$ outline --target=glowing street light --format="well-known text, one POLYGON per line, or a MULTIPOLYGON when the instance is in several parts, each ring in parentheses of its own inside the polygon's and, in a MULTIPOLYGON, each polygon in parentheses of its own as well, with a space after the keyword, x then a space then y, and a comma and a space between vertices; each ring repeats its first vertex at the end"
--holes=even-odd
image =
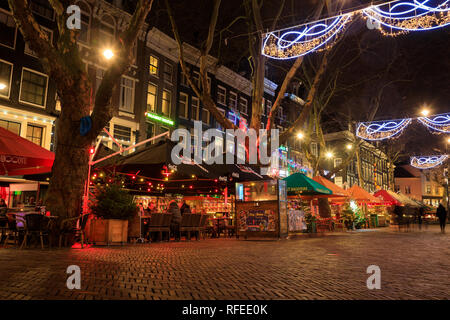
POLYGON ((304 138, 304 134, 301 132, 300 131, 297 135, 297 137, 300 141, 301 140, 304 138))
POLYGON ((446 139, 448 145, 449 143, 450 145, 450 137, 448 139, 447 137, 447 141, 446 139))
POLYGON ((2 90, 6 89, 7 85, 3 83, 0 83, 0 90, 2 90))
POLYGON ((327 152, 325 156, 327 157, 325 158, 331 159, 333 157, 333 153, 331 152, 327 152))
POLYGON ((347 144, 346 147, 346 149, 351 150, 353 148, 352 144, 347 144))
POLYGON ((430 113, 429 109, 424 108, 421 112, 422 116, 427 117, 430 113))
POLYGON ((107 49, 103 51, 103 56, 108 60, 112 59, 114 56, 114 54, 112 50, 111 49, 107 49))

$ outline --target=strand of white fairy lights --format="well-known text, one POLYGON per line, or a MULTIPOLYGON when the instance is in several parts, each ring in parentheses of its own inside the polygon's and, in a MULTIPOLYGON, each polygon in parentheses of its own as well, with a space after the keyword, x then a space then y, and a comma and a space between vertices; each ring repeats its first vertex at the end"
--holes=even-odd
POLYGON ((360 13, 366 18, 378 23, 378 29, 385 35, 390 36, 394 36, 412 31, 419 31, 430 30, 444 27, 450 24, 450 0, 398 0, 381 4, 368 6, 368 7, 332 17, 300 25, 294 27, 270 32, 263 35, 264 40, 262 50, 262 54, 274 59, 284 60, 299 57, 315 51, 327 49, 327 46, 332 46, 333 42, 351 20, 354 15, 360 13), (383 30, 383 28, 389 28, 390 32, 383 30), (392 32, 393 28, 397 32, 392 32), (384 8, 389 9, 386 12, 384 8))
POLYGON ((447 155, 435 155, 431 156, 412 156, 410 159, 410 165, 419 169, 429 169, 434 168, 442 164, 447 160, 449 156, 447 155))
POLYGON ((450 113, 446 113, 444 114, 439 114, 426 117, 408 118, 404 119, 388 120, 358 123, 356 131, 357 136, 365 140, 369 140, 373 141, 382 140, 399 136, 408 125, 415 119, 425 125, 430 129, 443 133, 450 133, 450 113))
POLYGON ((39 122, 54 124, 54 120, 52 120, 35 116, 25 115, 27 114, 22 114, 18 113, 3 109, 0 109, 0 115, 2 114, 4 115, 11 116, 16 119, 17 119, 20 117, 26 120, 41 121, 39 122))

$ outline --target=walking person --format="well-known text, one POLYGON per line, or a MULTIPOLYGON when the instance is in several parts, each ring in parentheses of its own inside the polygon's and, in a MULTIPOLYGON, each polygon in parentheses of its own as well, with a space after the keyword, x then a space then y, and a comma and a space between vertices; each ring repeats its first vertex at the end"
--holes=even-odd
POLYGON ((400 233, 403 221, 402 217, 403 213, 402 212, 402 208, 400 206, 396 205, 395 204, 394 211, 395 217, 397 221, 398 226, 398 230, 400 233))
POLYGON ((418 220, 419 230, 421 230, 422 226, 422 218, 424 215, 424 208, 421 206, 419 209, 418 216, 418 220))
POLYGON ((439 219, 441 231, 441 233, 445 233, 445 228, 447 216, 447 212, 444 206, 443 206, 441 202, 438 207, 436 215, 439 219))
POLYGON ((180 209, 176 201, 172 200, 169 204, 168 213, 172 214, 172 218, 171 222, 170 229, 173 234, 176 241, 180 241, 180 234, 181 214, 180 209))

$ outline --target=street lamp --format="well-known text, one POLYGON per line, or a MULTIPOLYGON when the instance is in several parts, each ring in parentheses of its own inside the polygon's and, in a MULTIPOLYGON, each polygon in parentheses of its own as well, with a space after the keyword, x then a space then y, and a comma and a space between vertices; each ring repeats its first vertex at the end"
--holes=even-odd
POLYGON ((425 108, 421 111, 422 116, 427 117, 430 113, 429 109, 425 108))
POLYGON ((7 85, 3 83, 0 83, 0 90, 2 90, 6 89, 7 85))
POLYGON ((110 49, 106 49, 103 51, 103 55, 107 60, 111 60, 114 56, 114 54, 112 50, 110 49))
POLYGON ((325 154, 325 155, 327 159, 331 159, 333 157, 333 153, 329 151, 325 154))
POLYGON ((304 134, 302 132, 298 132, 300 133, 297 133, 297 137, 300 141, 301 140, 304 138, 304 134))
POLYGON ((353 148, 352 144, 347 144, 346 147, 347 150, 351 150, 353 148))

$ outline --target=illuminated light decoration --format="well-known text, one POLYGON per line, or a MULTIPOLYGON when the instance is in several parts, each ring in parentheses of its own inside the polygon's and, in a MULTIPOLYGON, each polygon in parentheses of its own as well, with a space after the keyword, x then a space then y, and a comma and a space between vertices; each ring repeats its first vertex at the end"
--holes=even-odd
POLYGON ((172 119, 164 117, 154 113, 148 112, 145 113, 146 117, 159 122, 170 125, 170 126, 174 126, 175 122, 172 119))
POLYGON ((335 17, 313 22, 311 23, 297 26, 287 29, 271 32, 264 35, 262 54, 268 57, 281 60, 296 58, 321 49, 327 49, 334 44, 332 43, 345 28, 344 27, 352 20, 353 12, 335 17))
POLYGON ((395 36, 413 31, 419 31, 430 30, 444 27, 450 24, 450 0, 401 0, 375 6, 371 6, 362 10, 363 15, 371 21, 376 23, 379 27, 378 29, 385 35, 391 36, 395 36))
POLYGON ((356 135, 361 138, 365 140, 370 140, 372 141, 381 140, 394 137, 400 135, 403 130, 411 123, 412 119, 408 117, 408 119, 393 120, 383 121, 377 121, 373 122, 359 123, 356 131, 356 135))
POLYGON ((436 131, 446 133, 450 133, 450 113, 446 113, 444 114, 440 114, 429 117, 420 117, 416 119, 429 128, 436 131))
POLYGON ((438 155, 436 156, 415 156, 411 157, 410 162, 411 166, 412 166, 419 169, 428 169, 436 167, 442 164, 447 160, 449 156, 447 155, 438 155))

